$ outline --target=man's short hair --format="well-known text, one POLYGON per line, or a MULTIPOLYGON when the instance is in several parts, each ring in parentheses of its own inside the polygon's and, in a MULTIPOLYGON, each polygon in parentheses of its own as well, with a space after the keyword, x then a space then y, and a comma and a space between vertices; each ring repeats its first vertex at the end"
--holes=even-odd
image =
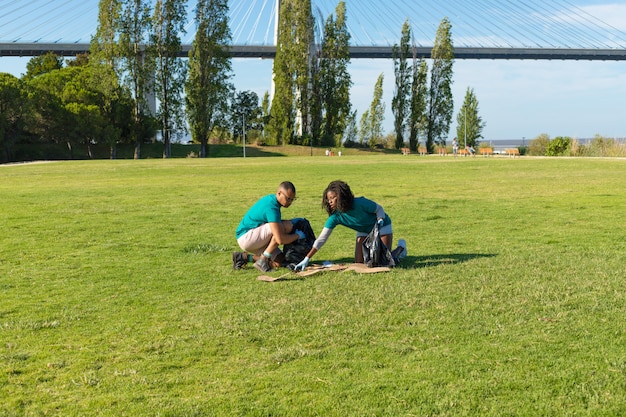
POLYGON ((294 194, 296 191, 296 189, 293 183, 289 181, 284 181, 280 183, 279 188, 280 189, 287 191, 292 191, 294 194))

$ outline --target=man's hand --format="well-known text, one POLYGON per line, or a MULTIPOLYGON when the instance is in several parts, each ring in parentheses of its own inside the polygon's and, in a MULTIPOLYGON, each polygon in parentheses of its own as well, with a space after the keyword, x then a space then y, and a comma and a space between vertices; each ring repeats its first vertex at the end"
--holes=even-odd
POLYGON ((306 236, 305 233, 297 229, 293 232, 298 235, 299 239, 305 239, 306 236))
POLYGON ((304 271, 308 264, 310 260, 310 258, 305 256, 305 257, 301 262, 296 265, 294 270, 296 271, 301 270, 299 271, 304 271))

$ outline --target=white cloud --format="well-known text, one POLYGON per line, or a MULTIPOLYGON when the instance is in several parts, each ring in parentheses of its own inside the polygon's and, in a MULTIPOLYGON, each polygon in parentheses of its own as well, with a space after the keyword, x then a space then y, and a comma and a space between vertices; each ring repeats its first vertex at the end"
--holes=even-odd
POLYGON ((578 8, 583 11, 618 30, 626 31, 626 4, 621 4, 613 3, 615 4, 594 5, 582 6, 578 8))

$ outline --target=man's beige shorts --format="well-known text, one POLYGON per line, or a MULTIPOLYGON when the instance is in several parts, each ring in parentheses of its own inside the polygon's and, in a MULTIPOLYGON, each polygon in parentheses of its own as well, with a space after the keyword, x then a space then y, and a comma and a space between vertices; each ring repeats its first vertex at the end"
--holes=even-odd
MULTIPOLYGON (((247 232, 237 240, 238 244, 245 251, 257 255, 262 255, 264 251, 270 243, 272 236, 271 228, 268 222, 258 227, 247 232)), ((272 254, 272 259, 281 252, 278 248, 272 254)))

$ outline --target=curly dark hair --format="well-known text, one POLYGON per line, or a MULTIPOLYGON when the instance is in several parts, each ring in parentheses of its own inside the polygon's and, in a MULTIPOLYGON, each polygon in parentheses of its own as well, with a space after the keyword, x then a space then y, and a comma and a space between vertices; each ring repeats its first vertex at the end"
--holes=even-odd
POLYGON ((330 215, 335 211, 331 208, 327 198, 327 193, 331 191, 337 194, 338 198, 336 210, 340 212, 345 212, 349 210, 353 207, 354 200, 354 196, 348 184, 340 180, 335 180, 330 183, 324 191, 322 197, 322 208, 330 215))

